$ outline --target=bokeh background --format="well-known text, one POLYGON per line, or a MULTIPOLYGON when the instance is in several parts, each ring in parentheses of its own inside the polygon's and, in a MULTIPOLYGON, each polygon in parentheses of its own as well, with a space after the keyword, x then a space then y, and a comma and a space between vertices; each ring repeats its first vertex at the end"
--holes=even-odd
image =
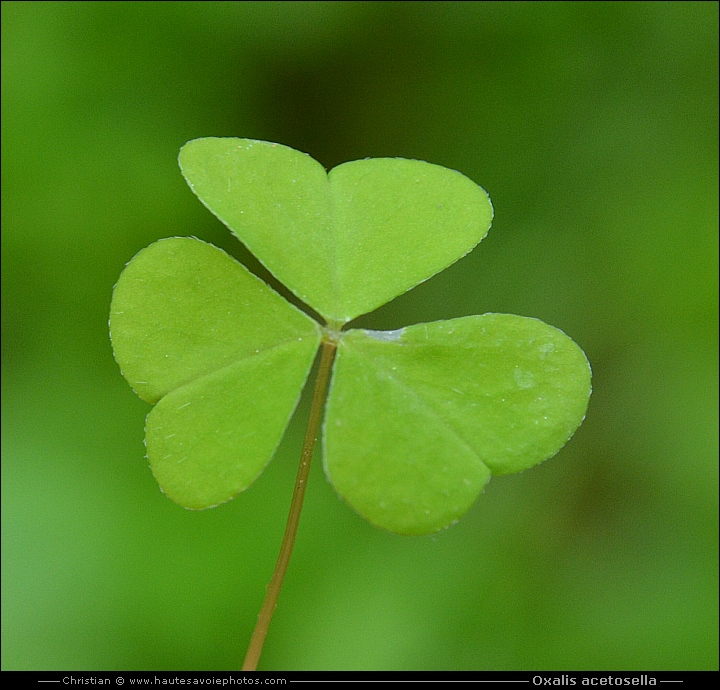
POLYGON ((594 369, 594 391, 586 422, 557 458, 521 475, 495 479, 461 523, 432 538, 402 538, 371 527, 338 500, 316 460, 294 556, 261 662, 263 669, 523 669, 546 670, 716 669, 718 665, 718 441, 717 424, 718 4, 707 2, 6 2, 2 3, 2 669, 231 669, 239 667, 277 555, 294 480, 307 401, 261 480, 232 503, 207 512, 187 512, 162 496, 144 460, 143 423, 149 407, 134 396, 114 363, 106 330, 111 290, 127 260, 159 237, 194 234, 258 268, 237 241, 191 194, 177 169, 177 151, 186 140, 202 136, 237 136, 277 141, 309 153, 328 168, 356 158, 383 156, 419 158, 459 170, 489 190, 496 212, 494 226, 480 247, 448 270, 359 322, 375 329, 491 311, 538 317, 566 331, 585 349, 594 369))

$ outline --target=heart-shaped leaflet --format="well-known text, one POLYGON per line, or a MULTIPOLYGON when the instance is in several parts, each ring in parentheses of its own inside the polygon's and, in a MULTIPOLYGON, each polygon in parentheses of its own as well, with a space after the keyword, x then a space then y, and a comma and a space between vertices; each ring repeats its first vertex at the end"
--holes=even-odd
POLYGON ((180 151, 179 162, 183 174, 196 195, 250 250, 279 281, 331 323, 342 324, 371 311, 449 266, 471 250, 488 232, 494 211, 484 190, 460 173, 422 161, 399 159, 367 159, 342 164, 327 173, 319 163, 306 154, 278 144, 251 140, 227 138, 204 138, 188 142, 180 151))

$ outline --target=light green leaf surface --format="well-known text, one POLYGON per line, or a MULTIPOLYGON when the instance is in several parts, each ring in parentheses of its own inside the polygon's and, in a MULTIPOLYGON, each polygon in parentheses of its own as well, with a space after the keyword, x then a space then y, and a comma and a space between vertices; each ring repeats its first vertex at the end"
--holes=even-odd
POLYGON ((146 445, 151 468, 162 489, 171 499, 187 508, 200 509, 211 507, 229 500, 252 484, 273 456, 297 403, 316 351, 316 345, 310 336, 301 341, 287 342, 244 359, 194 381, 168 394, 149 413, 146 425, 146 445))
POLYGON ((141 398, 156 405, 147 419, 146 438, 149 462, 164 492, 187 508, 204 508, 228 500, 251 484, 271 458, 296 405, 320 342, 320 329, 314 321, 286 301, 221 250, 191 237, 160 240, 142 251, 126 266, 115 288, 111 306, 110 327, 114 353, 124 375, 141 398))
POLYGON ((564 333, 536 319, 500 314, 488 314, 413 326, 393 332, 347 331, 339 344, 324 426, 324 459, 327 476, 339 493, 363 516, 376 525, 401 534, 428 534, 452 524, 471 506, 490 476, 522 471, 552 456, 567 442, 584 418, 590 393, 591 370, 582 350, 564 333))
POLYGON ((162 240, 141 251, 125 268, 113 293, 110 323, 114 353, 126 378, 142 399, 156 404, 146 420, 146 443, 150 464, 162 489, 181 506, 199 509, 227 501, 252 483, 272 457, 293 412, 322 338, 335 341, 337 352, 325 414, 323 435, 325 472, 340 495, 371 523, 401 534, 429 534, 452 524, 467 511, 491 476, 521 471, 551 457, 567 442, 584 418, 590 392, 590 368, 583 352, 566 334, 537 320, 512 315, 490 314, 418 325, 390 332, 336 330, 349 320, 375 308, 446 267, 469 250, 488 232, 493 210, 485 191, 460 174, 425 162, 397 159, 370 159, 341 165, 328 173, 309 156, 277 144, 249 140, 209 138, 190 141, 180 152, 180 167, 194 192, 284 284, 331 323, 326 331, 222 251, 191 237, 162 240))
POLYGON ((236 138, 206 138, 189 141, 181 150, 179 160, 182 172, 197 197, 231 230, 280 281, 327 320, 342 323, 373 310, 440 271, 466 254, 486 235, 492 220, 492 207, 485 191, 460 173, 421 161, 400 159, 370 159, 344 163, 326 174, 323 167, 309 156, 279 144, 236 138))

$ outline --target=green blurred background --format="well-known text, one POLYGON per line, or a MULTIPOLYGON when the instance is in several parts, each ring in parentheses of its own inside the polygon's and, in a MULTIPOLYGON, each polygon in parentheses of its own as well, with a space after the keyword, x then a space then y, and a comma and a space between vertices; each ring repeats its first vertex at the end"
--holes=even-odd
POLYGON ((235 136, 277 141, 309 153, 328 168, 348 160, 379 155, 419 158, 459 170, 489 190, 497 213, 493 229, 477 250, 443 273, 361 321, 376 329, 491 311, 538 317, 570 334, 585 349, 594 369, 594 391, 586 422, 556 459, 524 474, 494 480, 461 523, 432 538, 403 538, 379 531, 358 517, 338 499, 315 463, 295 553, 261 662, 264 669, 717 669, 718 445, 717 422, 718 4, 710 2, 6 2, 2 3, 2 349, 2 669, 230 669, 239 667, 277 555, 294 480, 307 400, 273 461, 256 485, 228 505, 203 513, 186 512, 162 496, 144 460, 143 421, 149 407, 134 396, 114 363, 106 330, 111 290, 127 260, 158 237, 193 234, 256 266, 235 239, 192 195, 177 169, 177 151, 189 138, 235 136))

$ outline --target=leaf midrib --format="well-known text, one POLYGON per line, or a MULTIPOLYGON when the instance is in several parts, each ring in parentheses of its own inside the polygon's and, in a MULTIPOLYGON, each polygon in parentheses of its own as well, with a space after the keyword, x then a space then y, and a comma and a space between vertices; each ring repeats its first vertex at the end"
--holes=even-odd
POLYGON ((453 437, 454 437, 492 474, 492 470, 482 459, 477 452, 459 431, 450 423, 436 412, 436 411, 419 393, 392 374, 390 370, 380 365, 378 361, 362 352, 361 350, 355 348, 354 352, 369 360, 371 364, 376 370, 381 372, 397 387, 405 391, 418 403, 419 407, 426 411, 427 415, 435 420, 442 427, 447 429, 453 437))
MULTIPOLYGON (((159 398, 153 405, 157 404, 167 396, 183 389, 190 385, 217 374, 237 365, 239 363, 268 353, 283 347, 302 342, 306 338, 289 338, 251 353, 244 356, 240 356, 229 363, 225 365, 207 372, 197 375, 185 381, 180 385, 168 391, 159 398)), ((320 346, 319 340, 313 358, 316 356, 320 346)))

